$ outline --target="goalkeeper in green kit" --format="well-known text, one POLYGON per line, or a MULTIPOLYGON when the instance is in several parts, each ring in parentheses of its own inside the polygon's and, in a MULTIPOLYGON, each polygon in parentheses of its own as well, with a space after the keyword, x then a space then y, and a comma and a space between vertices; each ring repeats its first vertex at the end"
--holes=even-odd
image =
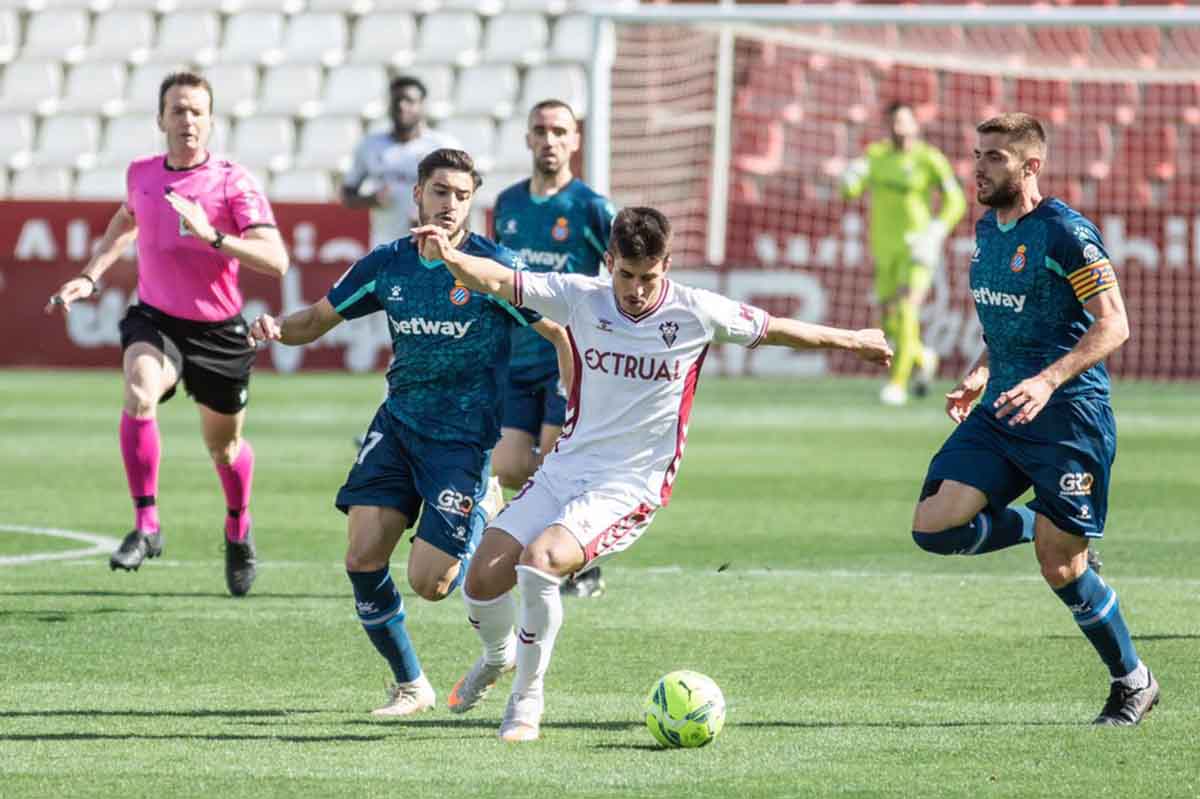
POLYGON ((870 190, 870 243, 875 265, 875 288, 882 314, 882 327, 896 350, 889 381, 881 391, 880 400, 889 405, 903 405, 908 399, 908 382, 916 369, 914 394, 923 397, 937 368, 937 354, 921 342, 920 311, 941 259, 945 238, 966 212, 965 198, 946 157, 936 148, 920 139, 918 124, 911 107, 898 101, 885 109, 891 138, 872 143, 861 157, 851 162, 842 178, 843 196, 853 199, 870 190), (931 209, 931 195, 935 189, 941 194, 940 211, 935 217, 931 209))

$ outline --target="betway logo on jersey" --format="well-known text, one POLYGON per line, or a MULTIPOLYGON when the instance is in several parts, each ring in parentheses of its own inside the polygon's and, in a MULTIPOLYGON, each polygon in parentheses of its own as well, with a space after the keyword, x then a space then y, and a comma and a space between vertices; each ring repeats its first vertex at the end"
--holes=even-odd
POLYGON ((980 305, 1012 308, 1015 313, 1021 313, 1026 300, 1026 294, 1017 295, 994 291, 986 287, 971 290, 975 302, 980 305))
POLYGON ((648 381, 668 380, 679 380, 681 376, 679 359, 675 360, 673 366, 665 360, 661 361, 655 358, 625 353, 601 351, 594 348, 588 348, 584 353, 584 362, 590 369, 615 376, 648 381))
POLYGON ((518 253, 522 261, 530 265, 550 268, 557 272, 561 272, 566 268, 569 257, 568 253, 560 253, 522 248, 518 253))
POLYGON ((473 324, 474 320, 465 322, 430 320, 420 317, 412 317, 408 319, 399 320, 389 317, 389 321, 394 333, 398 335, 429 335, 448 336, 456 340, 463 338, 473 324))

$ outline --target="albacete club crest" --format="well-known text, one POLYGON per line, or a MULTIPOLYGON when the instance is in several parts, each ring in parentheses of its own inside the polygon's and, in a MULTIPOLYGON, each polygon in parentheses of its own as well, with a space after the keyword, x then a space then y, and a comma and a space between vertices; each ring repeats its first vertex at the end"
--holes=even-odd
POLYGON ((678 324, 672 321, 665 321, 658 326, 663 340, 668 348, 676 341, 679 327, 678 324))
POLYGON ((1015 273, 1021 272, 1025 267, 1027 262, 1026 253, 1027 246, 1023 244, 1018 246, 1010 261, 1010 269, 1015 273))

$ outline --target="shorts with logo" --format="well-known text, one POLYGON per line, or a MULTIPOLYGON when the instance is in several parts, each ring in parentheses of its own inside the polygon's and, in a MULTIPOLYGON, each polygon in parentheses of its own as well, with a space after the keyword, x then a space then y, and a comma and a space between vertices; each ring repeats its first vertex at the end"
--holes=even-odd
POLYGON ((560 524, 571 533, 584 551, 585 565, 579 571, 589 570, 632 546, 647 530, 657 509, 632 490, 619 484, 596 486, 587 486, 576 480, 559 477, 543 465, 489 525, 509 534, 524 546, 529 546, 547 527, 560 524))
POLYGON ((511 373, 504 401, 502 427, 525 431, 537 439, 543 425, 561 427, 565 421, 567 402, 556 367, 548 373, 542 372, 528 377, 511 373))
MULTIPOLYGON (((183 319, 169 315, 145 303, 130 306, 119 326, 123 351, 135 343, 142 342, 150 344, 163 353, 183 382, 186 392, 198 402, 220 413, 232 415, 242 410, 248 403, 248 385, 256 354, 247 337, 249 327, 241 314, 219 322, 206 322, 183 319)), ((160 402, 165 402, 175 395, 176 388, 173 384, 160 398, 160 402)))
POLYGON ((954 431, 931 461, 926 480, 953 480, 973 486, 987 495, 991 507, 1007 506, 1032 486, 1036 496, 1027 506, 1067 533, 1093 538, 1103 537, 1111 472, 1116 453, 1116 428, 1111 406, 1106 398, 1074 398, 1050 404, 1029 424, 1009 427, 1007 419, 996 419, 993 409, 977 406, 954 431))
POLYGON ((384 404, 377 411, 345 483, 338 492, 334 505, 344 513, 354 506, 393 507, 406 515, 410 526, 420 518, 415 535, 453 557, 466 561, 475 550, 486 523, 486 514, 478 504, 486 494, 491 452, 476 444, 427 438, 412 430, 393 416, 384 404))

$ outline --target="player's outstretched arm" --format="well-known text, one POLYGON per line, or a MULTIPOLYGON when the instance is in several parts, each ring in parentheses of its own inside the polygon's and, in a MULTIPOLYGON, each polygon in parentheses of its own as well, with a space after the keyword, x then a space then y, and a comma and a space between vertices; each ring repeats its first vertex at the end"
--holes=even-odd
POLYGON ((515 303, 515 271, 492 260, 469 255, 450 244, 448 231, 436 225, 426 225, 411 230, 418 243, 422 257, 431 261, 441 260, 458 280, 471 290, 483 292, 500 298, 510 303, 515 303))
POLYGON ((839 349, 852 352, 862 360, 886 366, 890 365, 893 352, 887 343, 882 330, 876 329, 851 330, 812 324, 788 318, 770 317, 763 344, 785 346, 795 349, 839 349))
POLYGON ((946 411, 949 417, 956 423, 961 423, 967 418, 973 404, 983 392, 986 386, 990 372, 989 365, 989 354, 986 347, 956 387, 946 394, 946 411))
POLYGON ((531 325, 537 332, 553 344, 555 348, 560 381, 563 386, 571 386, 573 378, 574 359, 569 337, 564 327, 544 317, 531 325))
POLYGON ((67 281, 48 301, 44 311, 50 314, 57 305, 68 313, 70 304, 77 300, 87 298, 94 294, 101 277, 135 239, 137 235, 137 224, 133 215, 123 203, 112 218, 92 258, 79 275, 67 281))
POLYGON ((281 318, 263 314, 250 325, 249 340, 254 347, 263 342, 276 341, 289 345, 302 345, 317 340, 344 320, 334 309, 327 298, 323 298, 312 305, 281 318))

